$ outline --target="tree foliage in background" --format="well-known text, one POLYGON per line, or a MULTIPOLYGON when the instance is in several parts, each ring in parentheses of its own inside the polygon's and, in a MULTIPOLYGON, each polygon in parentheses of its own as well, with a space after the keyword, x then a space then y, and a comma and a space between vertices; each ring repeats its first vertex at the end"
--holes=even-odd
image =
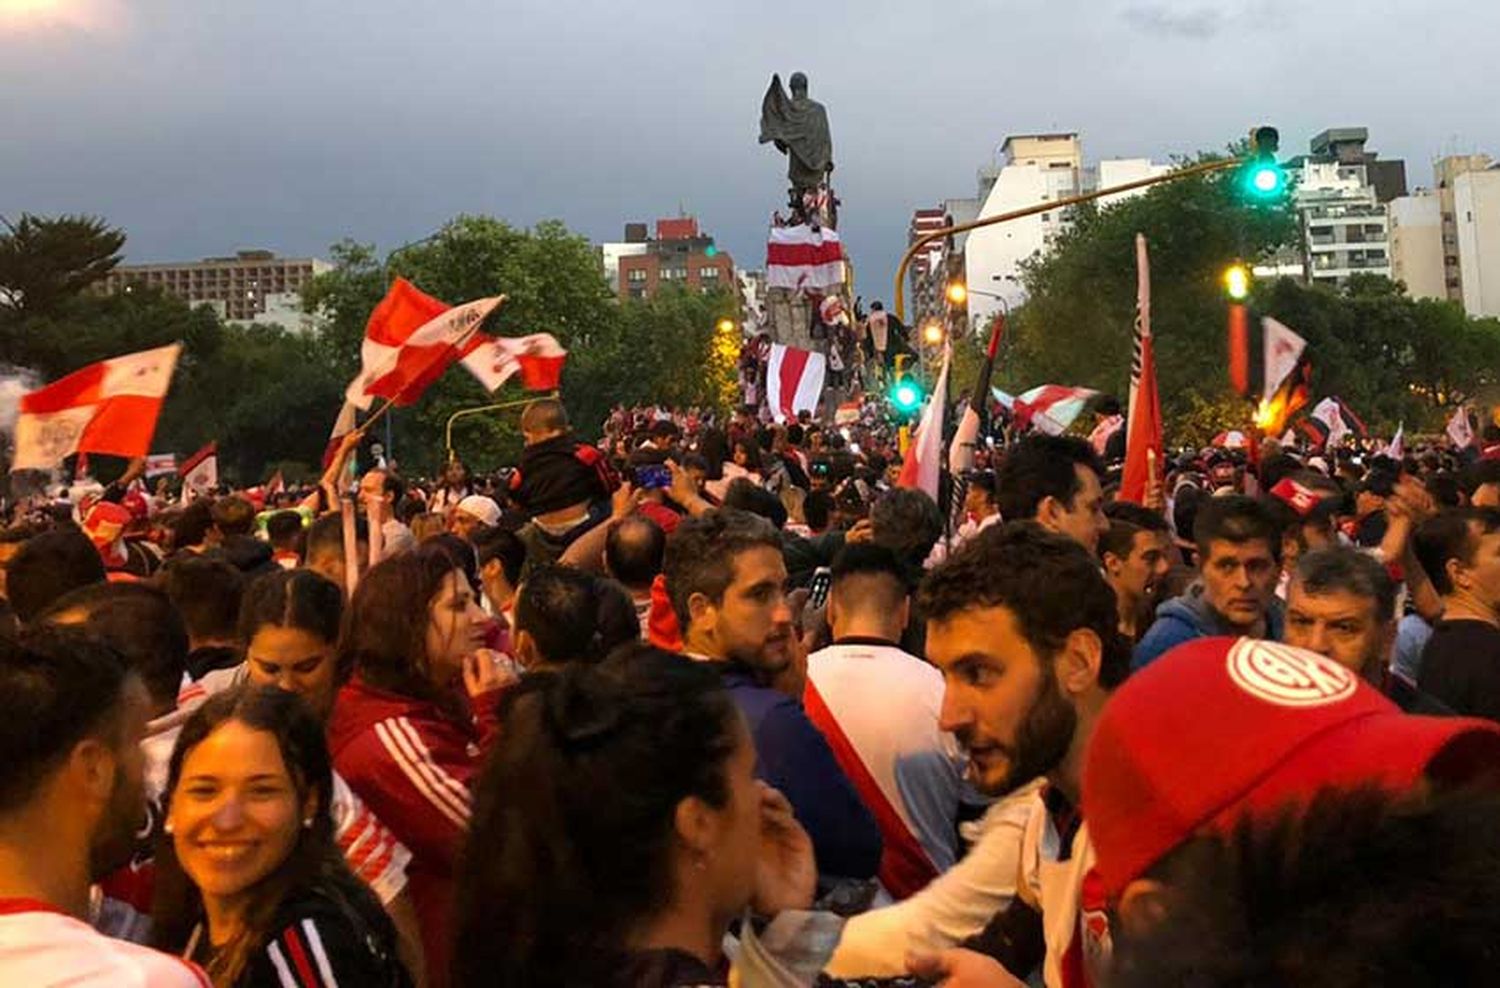
POLYGON ((125 234, 94 217, 69 215, 50 219, 24 213, 13 223, 0 217, 5 232, 0 233, 0 303, 17 315, 45 315, 54 313, 57 307, 107 276, 120 261, 125 234))
MULTIPOLYGON (((1160 392, 1169 440, 1201 441, 1200 435, 1246 425, 1248 404, 1232 395, 1227 382, 1227 303, 1221 281, 1223 270, 1237 259, 1252 263, 1300 237, 1291 206, 1246 206, 1236 194, 1233 173, 1178 181, 1101 209, 1083 208, 1049 254, 1022 266, 1029 301, 1017 311, 1000 379, 1014 389, 1048 382, 1092 387, 1124 397, 1127 393, 1136 293, 1134 234, 1144 233, 1149 244, 1152 284, 1152 322, 1160 392)), ((1336 289, 1284 279, 1256 285, 1249 304, 1253 322, 1271 315, 1306 338, 1313 371, 1312 398, 1339 394, 1375 427, 1388 432, 1402 419, 1412 428, 1435 428, 1449 406, 1471 399, 1493 383, 1500 360, 1500 321, 1469 319, 1455 303, 1407 298, 1399 284, 1365 274, 1336 289)), ((1258 347, 1259 333, 1252 329, 1252 348, 1258 347)))

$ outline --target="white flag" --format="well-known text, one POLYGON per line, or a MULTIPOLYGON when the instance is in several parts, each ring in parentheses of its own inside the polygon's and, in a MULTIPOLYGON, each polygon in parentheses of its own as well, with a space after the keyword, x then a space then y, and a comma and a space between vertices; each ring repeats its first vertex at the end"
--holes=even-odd
POLYGON ((1401 460, 1404 456, 1404 420, 1398 426, 1398 430, 1392 439, 1389 445, 1382 450, 1383 454, 1395 460, 1401 460))
POLYGON ((1447 424, 1446 431, 1449 437, 1458 448, 1462 449, 1474 444, 1474 435, 1466 407, 1460 406, 1454 413, 1447 424))
POLYGON ((1264 353, 1264 401, 1269 404, 1284 379, 1293 371, 1306 346, 1306 341, 1296 333, 1276 320, 1268 317, 1263 319, 1264 353))
POLYGON ((1323 423, 1327 429, 1327 436, 1324 448, 1331 449, 1337 448, 1350 431, 1343 419, 1341 408, 1337 400, 1331 397, 1322 400, 1311 413, 1311 417, 1323 423))

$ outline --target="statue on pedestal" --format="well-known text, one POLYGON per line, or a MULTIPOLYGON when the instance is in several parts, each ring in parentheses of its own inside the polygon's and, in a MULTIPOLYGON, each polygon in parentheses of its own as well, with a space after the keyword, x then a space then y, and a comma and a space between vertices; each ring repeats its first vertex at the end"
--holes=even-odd
POLYGON ((789 203, 795 213, 804 212, 806 198, 829 197, 826 188, 829 174, 833 169, 831 135, 825 106, 807 96, 808 84, 806 75, 798 71, 789 78, 790 97, 783 87, 778 73, 774 74, 762 104, 759 143, 772 143, 788 157, 789 203))

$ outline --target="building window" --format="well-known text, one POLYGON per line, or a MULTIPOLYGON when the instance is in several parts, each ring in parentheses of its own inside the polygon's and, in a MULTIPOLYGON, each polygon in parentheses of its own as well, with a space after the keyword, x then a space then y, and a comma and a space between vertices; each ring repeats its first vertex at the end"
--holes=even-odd
POLYGON ((644 282, 646 279, 646 273, 644 269, 635 268, 628 271, 627 276, 627 280, 631 282, 644 282))
POLYGON ((701 267, 698 272, 700 279, 717 279, 719 276, 719 269, 716 267, 701 267))

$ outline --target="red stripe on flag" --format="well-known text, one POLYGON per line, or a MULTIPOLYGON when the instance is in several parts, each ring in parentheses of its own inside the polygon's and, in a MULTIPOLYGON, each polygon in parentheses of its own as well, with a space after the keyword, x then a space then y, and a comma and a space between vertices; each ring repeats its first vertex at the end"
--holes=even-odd
POLYGON ((415 330, 451 307, 446 304, 422 292, 404 278, 397 277, 387 294, 371 313, 366 330, 366 338, 374 342, 393 347, 401 345, 415 330))
POLYGON ((795 418, 794 405, 797 389, 806 367, 811 352, 791 347, 786 347, 779 369, 780 393, 780 411, 789 419, 795 418))
POLYGON ((844 256, 841 243, 835 242, 818 245, 806 244, 780 244, 773 242, 768 244, 767 264, 777 266, 815 266, 842 260, 844 256))
POLYGON ((129 395, 121 395, 104 401, 98 406, 98 410, 79 436, 78 451, 134 458, 148 454, 164 399, 129 395))
POLYGON ((548 356, 522 355, 518 357, 523 388, 530 390, 554 390, 559 387, 561 374, 566 360, 566 356, 548 356))
POLYGON ((18 406, 19 412, 25 414, 49 413, 99 401, 99 393, 106 375, 106 367, 104 361, 90 365, 72 373, 46 386, 22 396, 18 406))

